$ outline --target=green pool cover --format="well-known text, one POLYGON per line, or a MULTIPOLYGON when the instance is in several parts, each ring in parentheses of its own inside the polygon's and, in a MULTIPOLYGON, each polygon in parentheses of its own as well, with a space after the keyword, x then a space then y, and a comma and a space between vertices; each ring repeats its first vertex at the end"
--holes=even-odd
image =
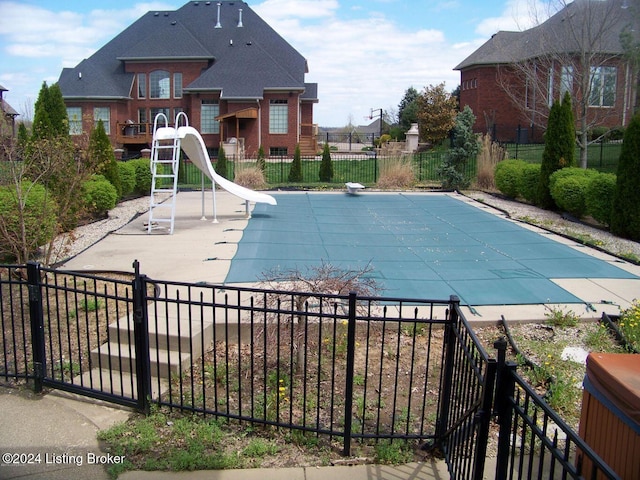
POLYGON ((278 206, 257 204, 231 264, 225 283, 253 282, 269 271, 307 270, 309 266, 327 263, 342 269, 360 269, 370 264, 373 269, 371 274, 383 288, 383 295, 419 299, 448 299, 451 294, 458 295, 464 305, 497 305, 584 302, 554 283, 549 278, 638 278, 608 262, 593 257, 448 195, 438 194, 382 194, 290 193, 276 195, 278 206))

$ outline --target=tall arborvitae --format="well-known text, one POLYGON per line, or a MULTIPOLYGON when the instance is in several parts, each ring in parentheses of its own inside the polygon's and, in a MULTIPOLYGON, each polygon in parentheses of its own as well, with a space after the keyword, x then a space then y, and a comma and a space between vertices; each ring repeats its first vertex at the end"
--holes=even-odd
POLYGON ((326 143, 324 145, 321 163, 319 173, 319 180, 322 182, 330 182, 333 177, 333 165, 329 145, 330 144, 326 143))
POLYGON ((35 104, 32 136, 33 139, 56 138, 69 135, 69 127, 65 104, 59 87, 56 83, 50 87, 44 81, 35 104))
POLYGON ((622 148, 618 162, 616 190, 615 191, 610 226, 612 233, 636 241, 640 241, 640 113, 637 113, 632 119, 625 132, 622 148))
POLYGON ((288 177, 288 181, 293 183, 302 182, 303 179, 302 168, 300 147, 297 143, 295 150, 293 159, 288 177))
POLYGON ((221 145, 218 152, 218 155, 215 167, 216 172, 223 177, 228 179, 229 172, 228 171, 228 164, 224 150, 223 146, 221 145))
POLYGON ((549 188, 550 177, 552 173, 559 169, 575 165, 575 131, 570 96, 566 93, 562 103, 554 102, 550 110, 545 137, 545 145, 542 157, 541 172, 538 196, 541 208, 549 209, 556 209, 557 207, 551 195, 549 188))
POLYGON ((122 195, 122 190, 117 161, 115 158, 115 154, 105 130, 102 120, 99 120, 96 126, 91 133, 89 143, 89 156, 96 168, 97 173, 101 174, 115 187, 120 199, 122 195))
POLYGON ((264 149, 262 145, 260 145, 257 154, 257 166, 263 173, 264 174, 266 170, 266 165, 265 154, 264 149))

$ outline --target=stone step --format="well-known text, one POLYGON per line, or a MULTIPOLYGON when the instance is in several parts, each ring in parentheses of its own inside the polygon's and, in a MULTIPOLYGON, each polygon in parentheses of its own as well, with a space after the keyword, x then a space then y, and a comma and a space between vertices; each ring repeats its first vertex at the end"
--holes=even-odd
MULTIPOLYGON (((202 345, 206 347, 211 343, 213 336, 213 325, 210 321, 203 324, 199 321, 179 320, 172 319, 156 321, 150 318, 149 323, 149 343, 150 347, 169 350, 191 351, 195 358, 202 354, 202 345)), ((130 319, 124 319, 109 325, 108 337, 111 342, 120 342, 125 345, 130 343, 134 345, 134 321, 130 319)))
MULTIPOLYGON (((103 344, 98 348, 91 351, 92 366, 117 372, 135 372, 136 367, 135 350, 132 346, 130 350, 128 344, 120 345, 114 341, 103 344)), ((157 376, 161 378, 168 378, 169 374, 174 375, 190 366, 192 357, 188 350, 180 352, 176 351, 169 351, 150 347, 149 352, 151 371, 151 376, 157 376)))
MULTIPOLYGON (((105 369, 94 368, 89 372, 85 372, 82 376, 74 377, 74 384, 83 385, 102 392, 127 398, 132 398, 137 388, 137 379, 135 374, 105 369)), ((151 376, 151 382, 152 398, 156 399, 169 389, 168 381, 151 376)))

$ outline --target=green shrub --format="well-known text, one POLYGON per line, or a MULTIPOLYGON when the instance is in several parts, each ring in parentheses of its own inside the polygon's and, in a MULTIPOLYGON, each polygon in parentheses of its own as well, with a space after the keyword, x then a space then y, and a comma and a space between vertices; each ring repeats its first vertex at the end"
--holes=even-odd
POLYGON ((525 200, 533 204, 537 204, 538 200, 539 186, 541 170, 541 165, 539 164, 526 163, 522 168, 519 184, 519 193, 525 200))
POLYGON ((10 257, 21 263, 27 262, 31 253, 37 251, 38 247, 46 244, 52 239, 56 232, 57 219, 56 214, 57 207, 55 202, 42 185, 24 181, 20 184, 23 200, 20 200, 14 185, 0 187, 0 237, 0 255, 10 257))
POLYGON ((150 159, 136 159, 128 162, 134 166, 136 174, 135 192, 136 192, 142 195, 149 195, 151 190, 152 175, 150 168, 150 159))
POLYGON ((549 185, 550 189, 553 189, 556 182, 569 177, 579 177, 586 178, 590 179, 597 175, 598 171, 591 169, 585 169, 577 167, 567 167, 555 171, 549 178, 549 185))
POLYGON ((554 201, 559 208, 579 218, 585 214, 586 210, 586 193, 590 179, 588 175, 579 175, 561 176, 550 183, 551 187, 551 195, 554 201))
POLYGON ((609 128, 604 126, 597 126, 588 132, 588 137, 589 141, 600 140, 604 140, 608 138, 607 132, 608 133, 609 132, 609 128))
POLYGON ((612 233, 636 241, 640 241, 640 113, 636 113, 626 129, 617 167, 617 181, 610 225, 612 233))
POLYGON ((86 205, 93 211, 100 214, 103 214, 116 206, 118 199, 118 193, 116 189, 107 179, 100 175, 96 175, 90 180, 84 183, 84 197, 86 205))
POLYGON ((288 177, 288 181, 292 183, 298 183, 303 181, 302 165, 301 160, 301 154, 299 144, 296 144, 293 160, 291 164, 289 173, 288 177))
POLYGON ((495 169, 494 176, 495 184, 499 191, 509 198, 517 198, 520 193, 519 189, 523 170, 526 164, 525 161, 514 159, 509 159, 498 163, 495 169))
POLYGON ((625 127, 623 126, 619 126, 612 128, 609 132, 608 139, 614 141, 618 141, 623 139, 624 137, 625 131, 625 127))
POLYGON ((136 170, 134 165, 130 162, 118 162, 118 166, 121 189, 121 193, 123 197, 126 196, 131 195, 134 191, 136 187, 136 170))
POLYGON ((333 166, 329 145, 330 144, 326 143, 324 145, 321 163, 319 173, 319 180, 322 182, 330 182, 334 175, 333 166))
POLYGON ((589 180, 586 192, 586 212, 599 222, 605 225, 609 225, 611 220, 611 214, 613 206, 613 201, 616 185, 616 175, 612 173, 599 173, 589 180))

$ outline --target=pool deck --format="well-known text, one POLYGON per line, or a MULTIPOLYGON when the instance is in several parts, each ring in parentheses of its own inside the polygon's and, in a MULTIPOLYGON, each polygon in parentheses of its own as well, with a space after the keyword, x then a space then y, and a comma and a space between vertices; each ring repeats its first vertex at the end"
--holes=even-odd
MULTIPOLYGON (((89 272, 117 271, 132 272, 134 259, 140 261, 140 271, 150 277, 163 280, 220 284, 224 282, 248 221, 246 217, 244 201, 224 191, 218 191, 216 195, 217 223, 213 222, 213 199, 210 191, 204 197, 205 218, 203 220, 203 202, 201 192, 180 192, 177 198, 174 233, 170 235, 163 229, 154 230, 149 235, 145 226, 147 214, 141 215, 81 253, 63 263, 61 269, 89 272)), ((579 304, 498 305, 463 307, 467 319, 474 323, 496 323, 502 316, 511 321, 542 321, 551 308, 570 310, 585 319, 598 319, 604 312, 617 315, 620 310, 628 307, 634 299, 640 297, 640 279, 594 278, 550 279, 585 303, 579 304)), ((523 223, 523 227, 540 233, 558 242, 612 264, 640 278, 640 267, 584 245, 523 223)), ((504 218, 504 213, 461 195, 448 193, 471 205, 504 218)), ((326 193, 326 195, 347 195, 344 193, 326 193)))

